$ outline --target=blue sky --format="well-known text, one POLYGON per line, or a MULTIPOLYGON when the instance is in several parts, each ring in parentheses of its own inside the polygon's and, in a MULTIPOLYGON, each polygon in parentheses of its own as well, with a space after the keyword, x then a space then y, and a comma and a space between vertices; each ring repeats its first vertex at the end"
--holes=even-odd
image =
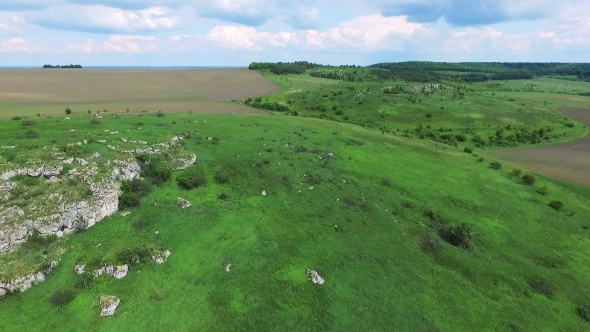
POLYGON ((304 0, 287 2, 276 0, 0 0, 0 66, 38 66, 46 63, 57 64, 77 63, 88 66, 224 66, 242 66, 254 61, 286 61, 305 60, 327 64, 353 64, 366 65, 379 62, 419 60, 434 61, 525 61, 586 62, 590 60, 590 0, 304 0))

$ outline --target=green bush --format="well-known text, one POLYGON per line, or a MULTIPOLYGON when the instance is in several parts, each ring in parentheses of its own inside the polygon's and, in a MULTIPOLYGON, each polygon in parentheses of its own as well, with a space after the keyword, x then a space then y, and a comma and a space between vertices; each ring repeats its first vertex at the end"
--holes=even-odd
POLYGON ((490 167, 495 170, 498 170, 502 168, 502 164, 499 162, 495 161, 490 163, 490 167))
POLYGON ((18 121, 22 119, 23 118, 19 116, 15 116, 11 118, 11 120, 16 121, 18 121))
POLYGON ((536 181, 536 179, 533 175, 529 174, 524 174, 521 179, 523 184, 528 185, 533 185, 536 181))
POLYGON ((392 181, 391 178, 382 178, 382 184, 386 186, 390 186, 392 185, 392 181))
POLYGON ((121 182, 121 189, 122 193, 119 197, 119 209, 137 207, 141 205, 141 198, 145 196, 151 192, 151 188, 150 184, 145 181, 138 179, 133 179, 133 180, 121 182))
POLYGON ((549 190, 547 186, 545 186, 547 185, 543 186, 537 189, 537 193, 541 194, 542 195, 547 196, 549 194, 549 190))
POLYGON ((218 168, 214 177, 215 182, 219 184, 225 184, 229 183, 229 175, 226 169, 224 168, 218 168))
POLYGON ((76 294, 71 290, 56 290, 52 295, 49 300, 52 305, 57 308, 62 307, 72 302, 75 298, 76 294))
POLYGON ((124 249, 118 252, 116 256, 118 264, 125 264, 134 265, 144 263, 148 261, 151 257, 151 252, 149 248, 143 247, 137 247, 132 249, 124 249))
POLYGON ((419 237, 417 241, 418 245, 421 249, 423 251, 427 253, 434 253, 439 252, 442 250, 442 246, 439 240, 435 237, 429 234, 425 235, 423 235, 419 237))
POLYGON ((543 295, 550 299, 554 298, 557 292, 555 288, 547 279, 543 278, 536 278, 538 279, 531 280, 529 283, 530 287, 538 293, 543 295))
POLYGON ((557 211, 561 210, 563 208, 564 204, 562 201, 554 200, 552 200, 548 205, 552 208, 557 211))
POLYGON ((165 164, 163 157, 156 155, 144 154, 136 155, 136 159, 141 167, 141 176, 149 180, 152 184, 156 185, 160 185, 169 181, 171 177, 171 171, 165 164))
POLYGON ((97 118, 93 118, 90 120, 90 124, 100 124, 101 122, 101 120, 97 118))
POLYGON ((439 236, 446 242, 454 246, 462 248, 467 249, 471 247, 472 229, 470 225, 466 223, 462 223, 460 224, 452 225, 448 226, 446 225, 441 227, 438 231, 439 236))
POLYGON ((477 160, 477 162, 483 162, 486 160, 482 157, 479 157, 477 160))
POLYGON ((178 185, 180 188, 188 190, 202 186, 206 184, 206 179, 203 173, 198 171, 195 167, 191 167, 182 171, 178 176, 176 180, 178 185))
POLYGON ((520 176, 522 172, 522 170, 520 169, 514 169, 511 174, 514 176, 520 176))
POLYGON ((39 137, 38 133, 32 130, 28 130, 24 135, 24 138, 30 139, 35 138, 39 138, 39 137))
POLYGON ((474 152, 473 151, 471 148, 467 147, 466 147, 462 150, 465 152, 470 154, 474 152))
POLYGON ((588 322, 590 322, 590 305, 586 304, 577 307, 576 310, 577 315, 582 319, 588 322))
POLYGON ((156 112, 156 116, 159 117, 164 117, 165 115, 166 114, 162 113, 161 109, 160 112, 159 110, 157 114, 156 112))
POLYGON ((25 127, 30 126, 35 126, 37 123, 34 121, 30 120, 26 120, 21 122, 21 126, 25 127))
POLYGON ((65 111, 66 114, 69 115, 72 113, 71 109, 70 108, 66 108, 65 111))

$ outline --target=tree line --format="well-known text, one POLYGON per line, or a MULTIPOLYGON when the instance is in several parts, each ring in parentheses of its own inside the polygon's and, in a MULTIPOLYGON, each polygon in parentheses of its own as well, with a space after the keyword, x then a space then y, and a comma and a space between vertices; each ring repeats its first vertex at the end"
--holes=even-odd
POLYGON ((44 68, 82 68, 82 66, 78 64, 74 65, 75 64, 65 65, 60 66, 60 65, 55 66, 53 65, 47 64, 42 67, 44 68))

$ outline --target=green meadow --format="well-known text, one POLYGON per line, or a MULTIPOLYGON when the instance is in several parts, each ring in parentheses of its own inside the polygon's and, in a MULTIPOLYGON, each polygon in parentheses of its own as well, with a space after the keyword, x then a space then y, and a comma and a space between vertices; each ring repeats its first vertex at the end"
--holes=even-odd
MULTIPOLYGON (((590 329, 590 190, 536 174, 483 156, 481 151, 500 147, 546 145, 578 139, 589 133, 585 125, 554 111, 569 98, 581 98, 579 106, 587 105, 583 96, 545 91, 519 91, 535 80, 470 83, 413 83, 401 80, 352 82, 294 74, 282 75, 260 72, 284 90, 267 96, 231 101, 267 111, 267 115, 138 112, 101 113, 102 119, 74 107, 68 121, 65 113, 1 121, 0 126, 0 171, 47 156, 47 147, 66 148, 86 138, 79 155, 99 152, 104 159, 115 158, 131 139, 156 144, 177 136, 182 150, 197 155, 197 161, 186 170, 171 171, 171 177, 143 193, 138 207, 124 208, 85 231, 45 241, 36 239, 9 252, 0 252, 0 281, 37 271, 59 257, 60 261, 43 282, 22 293, 0 297, 0 331, 435 331, 586 331, 590 329), (75 274, 74 267, 82 263, 88 268, 130 263, 129 274, 119 281, 108 275, 75 274), (113 294, 122 300, 114 317, 100 317, 100 296, 113 294), (160 265, 149 259, 130 262, 128 256, 153 250, 168 250, 173 254, 160 265), (306 276, 306 269, 316 270, 326 283, 316 285, 306 276), (178 206, 178 196, 193 203, 188 209, 178 206), (195 188, 183 189, 186 179, 196 181, 195 188), (70 295, 57 304, 54 298, 65 292, 70 295), (23 126, 23 121, 34 121, 34 125, 23 126)), ((23 176, 14 178, 23 204, 49 193, 55 184, 23 176)), ((67 190, 84 196, 83 191, 65 177, 57 182, 67 190)), ((109 109, 128 109, 124 101, 108 105, 109 109)), ((567 91, 571 81, 559 80, 567 91)), ((146 168, 141 175, 150 182, 146 168)))

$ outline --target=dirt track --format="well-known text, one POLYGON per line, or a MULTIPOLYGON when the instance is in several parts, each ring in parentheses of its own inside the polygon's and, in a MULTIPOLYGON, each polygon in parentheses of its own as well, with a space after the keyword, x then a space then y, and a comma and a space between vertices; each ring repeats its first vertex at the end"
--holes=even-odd
MULTIPOLYGON (((539 147, 499 149, 485 152, 488 155, 506 161, 511 164, 537 173, 569 182, 583 187, 590 188, 590 135, 581 139, 567 143, 548 146, 539 147)), ((562 114, 583 123, 590 128, 590 108, 584 107, 562 107, 557 109, 562 114)))
POLYGON ((254 72, 244 68, 237 69, 155 70, 151 69, 133 70, 116 69, 110 70, 84 69, 54 69, 0 70, 0 104, 2 111, 1 117, 17 115, 31 115, 39 112, 46 113, 63 112, 65 107, 70 107, 74 110, 99 109, 107 108, 114 111, 125 109, 155 111, 191 111, 201 113, 263 113, 253 109, 219 101, 243 100, 249 97, 261 96, 277 92, 281 90, 278 86, 254 72))

